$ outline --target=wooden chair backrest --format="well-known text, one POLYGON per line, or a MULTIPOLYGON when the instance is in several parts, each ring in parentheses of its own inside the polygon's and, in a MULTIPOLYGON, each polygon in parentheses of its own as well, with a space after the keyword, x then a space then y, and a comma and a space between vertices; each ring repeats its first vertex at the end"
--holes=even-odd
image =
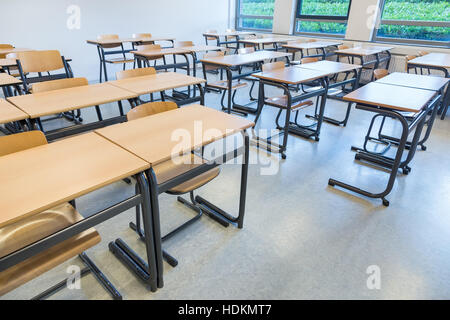
POLYGON ((0 137, 0 156, 4 156, 13 153, 29 149, 35 147, 47 144, 47 140, 43 132, 35 130, 37 131, 29 131, 0 137))
POLYGON ((0 44, 0 49, 13 49, 14 47, 13 45, 9 44, 0 44))
POLYGON ((140 68, 125 70, 116 72, 116 76, 117 80, 125 79, 130 78, 142 76, 157 74, 155 68, 151 67, 146 67, 148 68, 140 68))
MULTIPOLYGON (((101 35, 97 36, 97 40, 115 40, 119 39, 119 36, 116 34, 103 34, 105 35, 101 35)), ((121 46, 121 44, 103 44, 102 47, 107 48, 116 48, 121 46)))
MULTIPOLYGON (((203 58, 208 58, 219 57, 224 56, 224 52, 220 51, 212 51, 204 54, 203 58)), ((211 65, 205 65, 205 70, 209 70, 207 71, 214 70, 218 70, 219 68, 215 66, 211 65)))
POLYGON ((375 69, 374 71, 374 75, 375 79, 379 80, 380 79, 388 75, 389 73, 390 72, 386 69, 375 69))
POLYGON ((21 52, 15 53, 16 59, 20 60, 21 67, 24 74, 31 73, 46 72, 64 69, 64 65, 62 57, 58 50, 46 50, 42 51, 31 51, 21 52))
MULTIPOLYGON (((211 30, 206 30, 206 33, 217 33, 217 30, 209 29, 211 30)), ((206 37, 207 40, 216 40, 216 38, 212 37, 206 37)))
POLYGON ((143 104, 136 107, 130 110, 127 114, 127 120, 130 121, 138 119, 144 117, 154 115, 159 113, 168 111, 173 110, 179 108, 175 102, 167 101, 159 101, 157 102, 152 102, 143 104))
POLYGON ((88 81, 87 79, 83 77, 78 77, 80 78, 68 78, 49 81, 39 82, 32 85, 32 92, 34 93, 50 91, 55 90, 68 88, 88 85, 88 81))
POLYGON ((347 45, 339 45, 338 48, 338 50, 341 50, 347 49, 351 48, 347 45))
POLYGON ((276 61, 278 62, 268 63, 263 64, 262 69, 263 73, 264 72, 272 71, 272 70, 285 68, 285 63, 282 61, 276 61))
POLYGON ((302 65, 303 64, 311 63, 319 61, 319 59, 314 57, 305 57, 307 58, 303 58, 300 60, 302 65))
POLYGON ((194 42, 192 41, 179 41, 175 42, 174 46, 175 48, 186 47, 194 46, 194 42))
POLYGON ((152 38, 152 34, 150 33, 136 33, 132 35, 132 38, 152 38))
POLYGON ((161 49, 161 45, 157 44, 145 44, 147 45, 142 45, 136 46, 136 50, 139 51, 155 50, 159 50, 161 49))
POLYGON ((309 39, 305 42, 317 42, 317 40, 315 39, 309 39))
POLYGON ((247 47, 238 49, 238 54, 247 54, 255 52, 255 50, 254 46, 249 46, 251 47, 247 47))
POLYGON ((419 51, 418 54, 418 56, 423 56, 429 54, 429 52, 427 51, 419 51))

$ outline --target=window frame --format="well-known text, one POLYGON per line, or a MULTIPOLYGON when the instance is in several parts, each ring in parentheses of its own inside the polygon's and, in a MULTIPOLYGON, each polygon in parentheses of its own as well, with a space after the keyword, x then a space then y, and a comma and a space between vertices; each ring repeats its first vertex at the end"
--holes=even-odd
POLYGON ((240 27, 239 23, 241 19, 261 19, 272 20, 273 22, 273 16, 248 15, 241 14, 241 3, 239 3, 243 0, 236 0, 235 24, 235 29, 238 30, 247 30, 251 31, 268 32, 272 32, 273 28, 273 24, 272 22, 272 27, 271 29, 251 28, 240 27))
POLYGON ((297 26, 299 21, 323 22, 338 23, 344 23, 344 22, 348 24, 349 16, 352 3, 352 0, 349 0, 348 10, 346 16, 336 16, 314 15, 302 15, 301 11, 303 0, 297 0, 297 4, 296 8, 295 19, 293 34, 296 35, 301 35, 325 37, 343 39, 345 38, 345 34, 338 34, 315 32, 309 32, 297 31, 297 26))
POLYGON ((378 22, 375 26, 373 33, 372 42, 393 43, 411 45, 420 45, 438 47, 450 48, 450 43, 445 41, 424 40, 420 39, 410 39, 402 38, 386 37, 378 36, 378 33, 382 25, 384 25, 416 26, 443 27, 450 27, 450 22, 440 21, 413 20, 398 20, 382 19, 383 14, 386 2, 386 0, 382 0, 380 3, 380 9, 378 22))

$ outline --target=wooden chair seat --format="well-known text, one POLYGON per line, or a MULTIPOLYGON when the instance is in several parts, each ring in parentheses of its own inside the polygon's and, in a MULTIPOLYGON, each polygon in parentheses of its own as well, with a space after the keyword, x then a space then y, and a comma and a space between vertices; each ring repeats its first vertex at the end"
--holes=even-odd
MULTIPOLYGON (((266 103, 270 105, 285 109, 286 107, 287 109, 287 97, 288 96, 284 95, 282 96, 278 96, 269 98, 265 100, 265 104, 266 103)), ((310 100, 305 100, 307 101, 302 101, 296 104, 291 107, 291 110, 295 110, 308 107, 308 106, 312 106, 314 103, 310 100)))
MULTIPOLYGON (((155 173, 157 178, 158 184, 166 182, 173 178, 205 163, 205 160, 200 157, 193 154, 188 154, 174 160, 176 161, 169 160, 154 167, 155 173)), ((170 194, 184 194, 190 192, 199 188, 217 177, 220 173, 220 168, 216 167, 181 184, 180 184, 166 192, 170 194)))
MULTIPOLYGON (((208 86, 224 90, 227 90, 228 88, 228 82, 225 80, 221 81, 212 83, 208 83, 208 86)), ((249 85, 245 82, 239 82, 235 81, 237 82, 232 82, 232 90, 235 90, 244 88, 248 86, 249 85)))
POLYGON ((134 59, 130 59, 116 58, 109 58, 111 59, 106 59, 105 62, 113 64, 117 64, 132 63, 134 62, 134 59))
MULTIPOLYGON (((14 289, 48 271, 60 264, 80 254, 86 250, 99 243, 101 240, 100 236, 96 230, 91 228, 32 257, 0 273, 0 296, 14 289)), ((0 257, 5 256, 71 225, 83 219, 83 218, 68 202, 58 206, 1 228, 0 229, 0 257)))

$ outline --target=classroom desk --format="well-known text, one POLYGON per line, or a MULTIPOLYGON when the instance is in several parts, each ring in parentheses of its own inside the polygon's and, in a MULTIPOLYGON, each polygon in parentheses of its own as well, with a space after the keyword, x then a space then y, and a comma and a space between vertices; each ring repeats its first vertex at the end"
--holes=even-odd
POLYGON ((102 71, 106 81, 108 81, 106 57, 107 55, 122 54, 125 60, 125 54, 135 50, 135 46, 141 44, 150 42, 153 43, 157 41, 166 41, 170 42, 173 48, 174 38, 143 37, 139 38, 124 38, 105 40, 89 40, 85 41, 89 44, 97 46, 100 64, 100 82, 102 82, 102 71), (112 46, 120 47, 122 49, 118 50, 104 51, 108 48, 112 46), (132 47, 131 49, 125 49, 123 45, 127 43, 130 43, 132 47))
MULTIPOLYGON (((380 67, 380 63, 386 62, 386 66, 385 69, 389 69, 391 55, 390 51, 394 47, 374 46, 369 46, 365 47, 356 47, 334 51, 337 56, 337 61, 340 61, 340 57, 347 57, 351 58, 351 62, 355 64, 354 59, 357 58, 360 60, 360 63, 363 67, 363 69, 370 69, 374 70, 380 67), (375 60, 368 60, 366 59, 371 56, 375 56, 375 60), (373 64, 373 68, 369 68, 366 66, 373 64), (385 57, 380 57, 381 53, 387 56, 385 57)), ((374 80, 374 76, 372 71, 370 82, 374 80)))
POLYGON ((292 67, 286 68, 271 70, 271 71, 252 74, 252 76, 258 78, 260 82, 259 86, 258 105, 258 109, 255 121, 257 123, 265 103, 265 85, 276 87, 282 89, 287 99, 286 117, 284 126, 278 125, 278 119, 282 109, 276 118, 277 129, 282 130, 283 138, 283 144, 281 145, 272 142, 272 137, 265 139, 254 135, 254 139, 258 147, 262 147, 268 151, 280 153, 283 159, 286 159, 286 152, 288 136, 291 133, 308 138, 314 137, 318 142, 322 123, 328 89, 328 78, 329 72, 292 67), (291 109, 294 102, 302 101, 315 96, 322 96, 316 124, 315 128, 311 126, 306 127, 290 121, 291 109), (310 82, 316 80, 318 80, 322 88, 311 92, 307 92, 293 97, 290 90, 289 85, 297 86, 301 84, 310 82))
POLYGON ((21 92, 20 85, 21 83, 22 85, 22 81, 4 72, 0 72, 0 87, 2 88, 4 96, 7 97, 12 96, 13 94, 11 90, 11 87, 15 87, 18 92, 21 92))
POLYGON ((129 100, 133 106, 132 99, 137 97, 135 93, 122 89, 107 83, 96 84, 50 91, 11 97, 7 100, 25 112, 30 116, 33 127, 36 125, 37 120, 41 117, 94 106, 98 109, 98 105, 114 102, 118 102, 121 112, 120 116, 104 120, 98 112, 99 121, 92 123, 75 125, 64 128, 51 131, 45 132, 48 140, 53 140, 105 126, 121 122, 126 121, 126 117, 123 112, 122 104, 122 100, 129 100))
POLYGON ((0 124, 4 124, 6 128, 0 127, 0 131, 7 135, 13 133, 23 130, 23 126, 26 125, 26 120, 30 116, 24 112, 10 103, 3 99, 0 99, 0 124))
POLYGON ((231 31, 233 32, 213 33, 203 33, 205 40, 206 45, 208 45, 208 42, 209 38, 214 38, 216 41, 216 45, 218 46, 225 45, 227 48, 229 44, 237 44, 236 50, 235 54, 239 48, 239 41, 241 36, 253 35, 256 36, 256 32, 236 31, 231 31), (224 41, 221 41, 220 37, 224 37, 224 41), (228 38, 234 38, 234 40, 228 40, 228 38))
MULTIPOLYGON (((332 95, 328 94, 327 98, 336 100, 343 101, 342 96, 357 89, 360 81, 362 66, 358 65, 324 60, 316 62, 298 65, 296 67, 307 69, 328 72, 331 77, 328 89, 342 88, 342 93, 332 95), (345 77, 342 81, 338 81, 338 75, 344 73, 345 77), (351 85, 350 91, 345 88, 347 84, 351 85), (348 78, 351 73, 354 77, 348 78)), ((324 116, 323 121, 336 125, 346 126, 349 118, 352 104, 353 103, 349 102, 347 108, 344 119, 342 120, 338 120, 324 116)), ((314 115, 305 115, 309 118, 318 118, 317 109, 314 115)))
MULTIPOLYGON (((211 65, 226 71, 228 86, 228 91, 227 112, 230 113, 232 111, 240 114, 247 115, 247 113, 256 113, 258 109, 255 109, 239 105, 234 103, 232 107, 232 81, 236 79, 241 79, 252 75, 255 71, 244 73, 240 73, 236 75, 232 75, 232 68, 256 63, 260 65, 266 60, 274 60, 280 58, 286 58, 287 62, 289 62, 290 53, 274 51, 268 51, 262 50, 247 54, 229 55, 218 57, 214 57, 204 58, 200 60, 203 66, 203 73, 206 80, 206 74, 205 65, 211 65)), ((207 83, 205 87, 207 90, 207 83)))
MULTIPOLYGON (((396 72, 376 81, 378 83, 394 85, 406 87, 415 88, 434 91, 439 93, 441 96, 442 105, 448 105, 450 98, 450 91, 449 86, 445 91, 445 88, 450 79, 439 77, 396 72)), ((426 150, 427 148, 424 144, 428 139, 431 133, 435 119, 436 113, 432 112, 426 123, 427 129, 422 139, 418 143, 422 150, 426 150)), ((382 134, 380 129, 378 139, 382 139, 394 144, 398 145, 400 139, 382 134)), ((408 150, 412 143, 407 142, 406 146, 408 150)))
POLYGON ((166 97, 163 91, 188 86, 195 86, 199 89, 200 97, 195 97, 176 102, 178 105, 182 105, 198 101, 200 101, 200 104, 204 104, 204 91, 201 85, 206 80, 193 77, 178 73, 170 72, 165 72, 157 74, 111 81, 107 83, 133 93, 137 96, 159 92, 161 92, 163 98, 166 97))
MULTIPOLYGON (((440 71, 444 73, 444 78, 450 78, 450 54, 440 53, 430 53, 423 56, 414 59, 407 62, 408 73, 411 68, 417 69, 415 68, 420 68, 422 71, 422 68, 440 71)), ((449 107, 450 101, 448 100, 442 107, 441 120, 444 120, 449 107)), ((447 89, 449 92, 450 88, 447 89)))
POLYGON ((150 188, 151 207, 153 216, 153 230, 155 238, 158 274, 158 288, 163 287, 163 271, 158 196, 171 188, 213 168, 218 166, 243 154, 239 207, 239 216, 234 217, 213 205, 208 201, 199 196, 195 198, 209 214, 216 215, 232 224, 237 224, 237 228, 242 228, 244 220, 249 156, 249 140, 246 130, 255 124, 245 119, 220 112, 216 110, 198 105, 189 106, 97 130, 97 133, 143 159, 152 166, 147 172, 150 188), (153 166, 177 157, 181 154, 185 154, 218 140, 242 132, 245 146, 226 151, 225 155, 220 155, 204 164, 197 166, 191 170, 163 183, 158 183, 154 172, 153 166), (173 132, 185 132, 188 138, 183 144, 177 139, 173 139, 173 132))
POLYGON ((279 48, 279 44, 285 43, 289 41, 292 41, 292 38, 284 37, 268 37, 268 38, 246 39, 239 40, 239 43, 249 44, 254 46, 256 50, 273 50, 277 51, 279 48), (272 49, 265 49, 264 46, 266 45, 272 45, 275 47, 272 49))
POLYGON ((300 51, 301 58, 308 57, 321 57, 324 61, 327 56, 334 55, 334 53, 328 54, 326 49, 332 47, 337 47, 343 43, 341 42, 318 41, 314 42, 308 42, 300 43, 296 42, 288 43, 281 46, 284 48, 289 50, 300 51), (307 52, 307 55, 304 55, 304 51, 308 52, 308 51, 313 49, 322 51, 322 54, 310 55, 307 52))
POLYGON ((143 206, 147 238, 146 242, 148 271, 150 275, 146 282, 153 292, 157 290, 155 248, 151 232, 152 228, 148 182, 144 173, 149 167, 148 163, 107 140, 94 133, 88 133, 49 144, 14 153, 0 157, 0 175, 1 179, 0 190, 2 197, 0 204, 0 228, 69 201, 74 206, 75 199, 128 177, 135 176, 140 192, 109 207, 93 214, 74 224, 43 239, 0 259, 0 272, 43 251, 140 204, 143 206))
POLYGON ((372 193, 330 178, 328 184, 331 186, 339 186, 343 188, 371 198, 381 198, 384 206, 388 206, 389 202, 385 197, 391 192, 399 169, 403 169, 405 173, 409 173, 411 169, 408 166, 414 156, 427 115, 431 110, 436 109, 441 97, 441 96, 434 91, 400 86, 374 82, 372 82, 345 96, 344 99, 357 103, 356 108, 382 115, 398 120, 402 127, 402 132, 396 154, 394 158, 362 151, 356 153, 355 158, 357 160, 369 161, 386 168, 390 169, 390 176, 385 190, 379 193, 372 193), (406 146, 408 135, 414 131, 414 135, 412 140, 410 149, 405 160, 401 159, 406 146), (413 112, 415 115, 412 121, 407 121, 404 116, 399 112, 413 112))

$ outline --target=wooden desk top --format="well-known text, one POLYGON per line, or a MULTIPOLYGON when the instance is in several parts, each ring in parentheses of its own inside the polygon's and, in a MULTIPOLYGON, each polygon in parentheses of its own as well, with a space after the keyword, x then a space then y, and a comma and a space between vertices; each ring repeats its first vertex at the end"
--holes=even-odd
POLYGON ((293 55, 290 53, 275 51, 270 51, 262 50, 251 53, 246 54, 228 55, 220 57, 216 57, 204 58, 200 60, 201 62, 212 63, 217 65, 230 66, 236 66, 254 63, 259 62, 270 59, 280 58, 285 57, 293 55))
POLYGON ((125 178, 148 169, 149 165, 144 161, 94 133, 88 133, 55 142, 47 145, 37 147, 0 157, 0 192, 1 196, 0 205, 0 228, 32 214, 36 214, 60 204, 71 200, 125 178))
POLYGON ((369 47, 357 47, 339 50, 335 51, 335 53, 343 54, 348 55, 365 56, 374 55, 383 52, 388 51, 393 49, 393 47, 372 46, 367 46, 369 47))
POLYGON ((305 69, 316 70, 327 72, 331 73, 332 74, 351 71, 353 70, 362 68, 362 66, 360 65, 344 63, 332 61, 324 60, 316 62, 303 64, 302 64, 295 66, 297 67, 305 69))
POLYGON ((16 59, 0 59, 0 67, 5 67, 16 66, 17 62, 16 63, 16 59))
POLYGON ((10 53, 19 52, 29 51, 33 51, 32 49, 26 48, 10 48, 6 49, 0 49, 0 55, 5 55, 10 53))
POLYGON ((283 48, 296 49, 302 50, 305 49, 313 49, 324 48, 332 46, 338 46, 342 44, 342 42, 332 42, 322 41, 319 41, 315 42, 309 42, 299 43, 295 42, 286 44, 282 46, 283 48))
POLYGON ((409 63, 427 66, 439 67, 443 67, 449 69, 450 67, 450 54, 440 53, 430 53, 423 56, 413 59, 407 62, 409 63))
POLYGON ((259 45, 260 44, 264 44, 281 43, 285 42, 292 41, 292 38, 285 38, 281 37, 277 38, 272 37, 268 37, 268 38, 247 39, 243 39, 239 40, 239 42, 253 44, 259 45))
POLYGON ((187 86, 203 83, 206 81, 202 78, 198 78, 179 73, 171 72, 164 72, 151 75, 111 81, 107 83, 130 92, 140 95, 162 91, 187 86))
POLYGON ((181 47, 181 48, 185 50, 187 50, 191 52, 200 52, 211 51, 224 50, 227 48, 223 47, 207 45, 193 45, 195 46, 181 47))
POLYGON ((358 89, 343 97, 344 100, 377 106, 400 111, 412 112, 416 113, 422 110, 427 103, 436 95, 436 92, 429 90, 420 89, 372 82, 358 89))
POLYGON ((181 108, 165 112, 124 123, 103 128, 95 131, 99 134, 143 159, 153 165, 157 164, 215 141, 234 134, 254 126, 254 123, 244 118, 224 113, 211 108, 198 105, 191 105, 181 108), (181 136, 189 138, 184 140, 181 136))
POLYGON ((21 110, 16 107, 5 100, 4 99, 0 99, 0 124, 6 123, 14 121, 23 120, 29 118, 28 114, 25 113, 21 110))
POLYGON ((181 48, 164 48, 157 50, 149 50, 135 51, 131 51, 132 54, 148 58, 151 58, 160 56, 164 55, 185 54, 189 54, 193 51, 185 49, 184 47, 179 47, 181 48))
POLYGON ((8 98, 8 101, 12 103, 30 115, 31 118, 35 118, 83 108, 133 98, 137 96, 136 94, 106 83, 96 84, 37 93, 18 96, 8 98))
POLYGON ((17 84, 21 84, 22 82, 22 81, 6 73, 2 73, 4 72, 0 73, 0 87, 5 86, 7 86, 17 84))
POLYGON ((416 88, 429 90, 438 91, 448 83, 450 79, 436 76, 432 76, 404 73, 396 72, 376 81, 378 83, 382 83, 386 84, 402 86, 416 88))
POLYGON ((150 38, 144 37, 142 38, 122 38, 110 40, 87 40, 86 42, 89 44, 99 45, 116 44, 131 43, 136 42, 134 43, 141 42, 162 41, 171 41, 175 40, 175 38, 165 37, 160 38, 158 37, 152 37, 150 38))
POLYGON ((266 72, 260 72, 251 75, 257 78, 268 80, 280 83, 290 84, 294 85, 322 78, 329 75, 331 73, 317 70, 305 69, 292 66, 292 67, 277 69, 266 72))
POLYGON ((254 35, 255 33, 255 32, 237 31, 235 31, 233 32, 212 33, 203 33, 203 36, 211 36, 218 37, 223 36, 221 37, 228 36, 232 36, 249 35, 254 35))

